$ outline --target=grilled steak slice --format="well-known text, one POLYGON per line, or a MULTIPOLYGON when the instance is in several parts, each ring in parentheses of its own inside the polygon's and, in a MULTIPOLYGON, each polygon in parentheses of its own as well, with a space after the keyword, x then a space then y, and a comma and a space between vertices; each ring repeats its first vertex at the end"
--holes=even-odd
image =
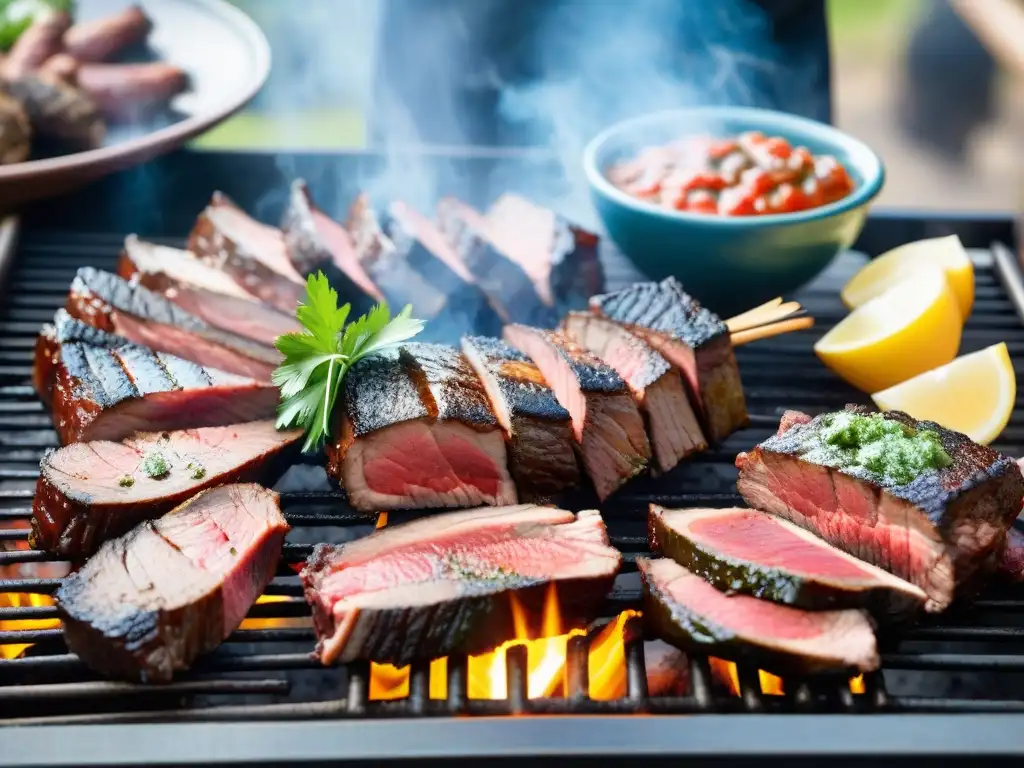
POLYGON ((524 355, 498 339, 483 337, 463 337, 461 349, 483 384, 493 411, 506 433, 509 457, 509 469, 522 501, 547 500, 577 485, 580 479, 570 415, 560 404, 538 368, 524 355))
POLYGON ((809 609, 868 607, 882 612, 911 611, 923 606, 926 596, 921 589, 878 568, 844 553, 792 523, 757 510, 739 508, 670 510, 651 504, 649 520, 649 539, 652 550, 673 559, 720 590, 739 593, 809 609))
POLYGON ((1024 534, 1018 528, 1011 526, 1007 532, 1005 546, 997 567, 997 574, 1003 578, 1017 583, 1024 582, 1024 534))
POLYGON ((272 347, 278 336, 299 331, 301 327, 294 318, 265 305, 241 288, 224 273, 200 261, 188 251, 150 243, 129 234, 118 265, 118 275, 163 296, 189 313, 211 325, 272 347))
POLYGON ((1012 459, 931 422, 919 422, 897 411, 876 414, 878 431, 897 425, 914 435, 923 430, 933 433, 952 463, 939 469, 924 469, 908 482, 899 482, 846 459, 835 450, 850 415, 865 416, 866 410, 851 405, 846 412, 822 415, 771 438, 735 459, 739 470, 738 489, 749 505, 778 515, 822 537, 831 544, 919 586, 928 596, 926 611, 941 611, 953 600, 956 588, 993 566, 1004 545, 1006 531, 1020 511, 1024 485, 1020 469, 1012 459))
POLYGON ((614 370, 561 334, 519 325, 510 325, 505 327, 505 340, 533 360, 563 406, 571 416, 574 434, 580 449, 583 466, 593 483, 598 496, 602 501, 631 478, 645 469, 651 456, 651 448, 640 413, 626 384, 614 370))
POLYGON ((508 473, 502 429, 488 406, 486 394, 466 360, 453 348, 418 342, 384 354, 363 358, 351 369, 344 382, 345 400, 339 439, 327 448, 328 474, 342 482, 351 504, 359 510, 459 507, 516 503, 516 489, 508 473))
POLYGON ((157 431, 227 425, 268 418, 275 414, 279 393, 275 386, 210 368, 204 368, 183 359, 130 344, 114 347, 75 342, 43 341, 36 365, 43 361, 52 371, 50 406, 56 430, 63 444, 99 440, 121 440, 138 431, 157 431))
POLYGON ((56 596, 68 648, 94 670, 108 676, 143 682, 169 682, 176 672, 187 670, 198 656, 214 649, 239 625, 258 596, 275 575, 288 525, 280 511, 277 494, 257 485, 241 484, 208 489, 159 519, 144 522, 125 536, 107 541, 83 567, 65 580, 56 596))
POLYGON ((658 470, 665 473, 675 467, 682 459, 707 447, 707 443, 688 397, 680 372, 650 346, 616 323, 589 313, 570 312, 562 323, 567 335, 614 369, 628 385, 645 420, 658 470))
POLYGON ((212 326, 164 297, 141 286, 132 284, 116 275, 87 267, 80 268, 71 285, 66 310, 72 316, 99 329, 122 336, 135 343, 184 358, 203 366, 215 366, 233 373, 268 381, 271 373, 281 359, 280 354, 272 347, 212 326))
POLYGON ((554 327, 558 321, 558 311, 541 299, 532 280, 521 265, 504 254, 494 243, 487 220, 476 210, 454 198, 441 199, 437 207, 438 225, 450 245, 504 322, 515 322, 547 328, 554 327))
POLYGON ((431 221, 404 203, 394 202, 389 209, 390 218, 387 232, 397 251, 413 269, 446 298, 446 315, 460 319, 463 332, 467 327, 482 335, 495 335, 501 332, 502 321, 485 294, 476 283, 473 276, 444 236, 431 221))
POLYGON ((289 201, 282 223, 287 253, 295 269, 304 276, 317 271, 324 273, 343 301, 352 303, 354 315, 364 314, 375 303, 384 303, 384 295, 374 283, 359 260, 351 237, 344 228, 316 207, 305 181, 298 179, 292 183, 289 201))
POLYGON ((47 453, 42 460, 33 506, 31 546, 77 560, 92 554, 104 541, 124 534, 143 521, 157 518, 207 488, 234 482, 274 482, 296 452, 301 430, 276 431, 273 421, 267 420, 222 427, 211 427, 160 433, 139 433, 119 442, 100 441, 74 444, 47 453))
POLYGON ((732 595, 720 591, 673 560, 637 558, 644 587, 644 620, 651 631, 663 639, 683 649, 736 661, 750 660, 762 668, 778 674, 806 674, 820 672, 868 672, 878 668, 880 662, 872 626, 866 615, 860 610, 807 611, 743 595, 732 595))
POLYGON ((215 191, 210 202, 198 218, 188 240, 188 249, 202 260, 227 274, 248 292, 282 312, 292 316, 305 294, 305 284, 289 259, 283 234, 278 230, 254 220, 223 193, 215 191))
POLYGON ((485 216, 493 239, 505 255, 518 263, 533 280, 540 296, 545 303, 556 306, 560 314, 566 311, 586 308, 589 297, 605 290, 603 269, 598 257, 598 236, 570 223, 556 214, 517 195, 505 194, 494 203, 485 216))
POLYGON ((102 144, 106 134, 106 128, 101 112, 96 104, 84 91, 52 74, 41 72, 32 72, 2 83, 3 91, 22 105, 36 137, 57 143, 63 147, 86 150, 98 147, 102 144))
POLYGON ((70 316, 63 308, 55 313, 53 324, 44 324, 36 340, 33 371, 33 385, 38 395, 45 405, 49 406, 60 359, 60 345, 69 342, 77 342, 96 347, 111 349, 132 346, 128 339, 99 330, 70 316))
POLYGON ((563 621, 573 627, 585 625, 602 605, 618 571, 622 556, 610 546, 600 513, 586 510, 577 515, 555 508, 523 505, 442 514, 379 530, 368 537, 340 546, 318 545, 301 574, 307 600, 312 607, 320 660, 325 664, 363 659, 399 664, 456 653, 475 653, 487 650, 515 636, 510 599, 513 594, 528 608, 528 615, 539 615, 546 590, 555 583, 563 621))
POLYGON ((678 281, 671 277, 659 282, 638 283, 617 293, 594 296, 591 300, 591 310, 621 324, 645 340, 684 373, 705 420, 705 435, 713 442, 718 442, 749 422, 739 372, 727 327, 720 319, 683 291, 678 281))

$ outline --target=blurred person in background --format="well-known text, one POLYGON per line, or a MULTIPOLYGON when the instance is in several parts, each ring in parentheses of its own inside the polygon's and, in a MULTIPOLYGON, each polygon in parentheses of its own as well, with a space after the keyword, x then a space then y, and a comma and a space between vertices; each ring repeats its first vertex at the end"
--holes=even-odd
POLYGON ((595 132, 611 122, 644 112, 705 104, 731 104, 779 109, 830 123, 832 115, 829 56, 824 0, 382 0, 370 133, 370 144, 499 145, 547 145, 556 122, 571 123, 575 132, 595 132), (511 107, 510 93, 538 95, 543 85, 552 86, 546 99, 521 97, 518 108, 511 107))

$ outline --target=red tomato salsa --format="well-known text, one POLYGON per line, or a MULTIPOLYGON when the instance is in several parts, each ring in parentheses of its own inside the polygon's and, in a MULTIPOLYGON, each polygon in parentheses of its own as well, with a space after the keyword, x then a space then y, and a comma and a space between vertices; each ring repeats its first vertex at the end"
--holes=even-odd
POLYGON ((805 146, 793 147, 785 138, 765 136, 762 132, 747 132, 734 139, 703 138, 687 139, 664 146, 648 148, 633 159, 613 167, 608 174, 609 180, 623 191, 639 199, 673 210, 729 216, 749 216, 795 212, 819 207, 846 197, 854 188, 854 181, 840 162, 831 155, 814 156, 805 146))

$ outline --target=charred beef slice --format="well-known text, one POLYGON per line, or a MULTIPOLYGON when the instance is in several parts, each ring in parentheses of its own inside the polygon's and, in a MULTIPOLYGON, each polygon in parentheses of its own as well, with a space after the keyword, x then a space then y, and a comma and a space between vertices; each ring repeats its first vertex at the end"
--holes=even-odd
POLYGON ((43 325, 37 338, 34 355, 33 376, 33 384, 36 392, 45 405, 50 406, 53 387, 55 383, 60 359, 60 345, 70 342, 77 342, 91 346, 110 349, 133 346, 131 342, 123 337, 100 330, 71 317, 63 308, 55 313, 53 323, 43 325))
POLYGON ((645 469, 651 456, 651 448, 640 413, 626 384, 614 370, 562 334, 513 324, 505 327, 505 339, 535 363, 562 405, 571 415, 574 434, 580 449, 583 466, 594 485, 598 497, 603 500, 633 477, 645 469))
POLYGON ((237 482, 274 482, 296 452, 301 430, 278 431, 270 419, 222 427, 211 427, 160 433, 139 433, 120 442, 99 441, 73 444, 46 454, 42 460, 33 505, 31 546, 77 560, 92 554, 102 542, 124 534, 144 520, 157 518, 206 488, 237 482))
POLYGON ((254 484, 226 485, 205 491, 157 520, 146 521, 122 537, 106 541, 85 565, 66 579, 56 595, 68 648, 96 671, 112 677, 143 682, 169 682, 176 672, 187 670, 199 655, 215 649, 241 622, 254 602, 275 574, 288 526, 280 510, 277 494, 254 484))
POLYGON ((386 300, 359 260, 352 238, 342 225, 334 221, 316 206, 305 180, 299 179, 292 183, 288 206, 281 224, 288 256, 296 270, 304 276, 319 271, 323 272, 339 295, 341 303, 351 302, 354 317, 364 313, 375 303, 382 303, 386 300))
POLYGON ((188 250, 213 267, 222 270, 248 292, 287 315, 293 315, 305 292, 305 283, 289 259, 284 237, 281 231, 256 221, 221 192, 214 192, 210 202, 198 218, 188 239, 188 250))
POLYGON ((609 545, 606 529, 598 511, 584 511, 577 514, 550 507, 524 505, 440 514, 379 530, 368 537, 340 546, 318 545, 301 574, 307 600, 312 607, 320 660, 327 664, 363 659, 400 664, 457 653, 479 653, 515 637, 510 599, 514 594, 532 616, 540 615, 546 590, 554 583, 564 624, 573 627, 586 625, 600 609, 619 569, 621 555, 609 545))
POLYGON ((544 302, 555 306, 559 314, 572 310, 586 309, 588 298, 605 290, 603 269, 598 256, 598 236, 571 223, 555 213, 517 195, 505 193, 493 204, 485 215, 491 235, 501 251, 518 263, 534 282, 538 292, 544 302))
POLYGON ((637 562, 644 585, 644 621, 652 633, 683 649, 735 661, 748 661, 777 674, 805 674, 823 672, 865 672, 877 669, 880 662, 872 626, 866 614, 860 610, 808 611, 743 595, 731 595, 720 591, 673 560, 638 558, 637 562))
POLYGON ((571 312, 563 319, 564 332, 616 371, 628 385, 645 420, 658 470, 668 472, 687 456, 705 449, 707 444, 678 369, 673 366, 657 351, 621 326, 604 318, 582 312, 571 312))
POLYGON ((787 521, 757 510, 738 508, 714 509, 667 509, 651 504, 649 520, 649 538, 651 549, 676 561, 720 590, 743 594, 808 609, 868 607, 882 613, 901 611, 912 612, 923 606, 926 596, 920 588, 835 548, 810 533, 787 521))
POLYGON ((213 326, 271 347, 279 335, 300 331, 301 327, 293 315, 289 316, 263 303, 244 290, 224 273, 200 261, 188 251, 147 242, 131 235, 125 239, 125 246, 118 264, 118 274, 123 278, 163 296, 187 312, 213 326))
POLYGON ((214 366, 236 374, 269 381, 271 373, 282 358, 273 347, 213 326, 162 296, 139 285, 135 285, 116 275, 87 267, 79 269, 70 287, 66 310, 71 316, 99 329, 122 336, 137 344, 186 359, 203 366, 214 366))
POLYGON ((548 328, 554 327, 558 321, 558 314, 554 307, 542 300, 532 280, 520 264, 504 254, 494 242, 487 220, 478 211, 456 199, 451 197, 441 200, 437 207, 438 226, 445 238, 500 316, 503 322, 514 322, 548 328))
POLYGON ((360 360, 351 369, 343 382, 344 406, 341 410, 339 438, 327 446, 328 474, 341 482, 353 507, 364 511, 508 504, 516 502, 516 489, 508 472, 503 432, 489 405, 485 391, 464 357, 454 348, 425 343, 414 343, 360 360))
POLYGON ((737 456, 738 488, 748 504, 786 519, 818 535, 827 542, 920 587, 927 595, 926 611, 941 611, 953 600, 957 587, 994 566, 1004 545, 1007 529, 1020 511, 1024 485, 1020 469, 1012 459, 931 422, 919 422, 896 410, 871 416, 901 425, 909 434, 925 430, 934 433, 951 463, 943 468, 925 470, 903 485, 856 464, 845 464, 832 458, 824 436, 844 414, 868 415, 865 409, 850 405, 845 413, 821 415, 805 423, 794 423, 788 430, 737 456))
POLYGON ((538 368, 524 355, 498 339, 474 336, 462 338, 462 351, 482 382, 493 411, 506 433, 510 472, 522 501, 537 501, 549 499, 579 484, 580 472, 575 452, 575 441, 570 414, 559 402, 538 368))
POLYGON ((646 341, 683 372, 703 418, 705 435, 713 442, 718 442, 748 423, 744 394, 730 337, 725 323, 683 291, 678 281, 671 277, 659 282, 638 283, 622 291, 591 297, 591 311, 619 323, 646 341))

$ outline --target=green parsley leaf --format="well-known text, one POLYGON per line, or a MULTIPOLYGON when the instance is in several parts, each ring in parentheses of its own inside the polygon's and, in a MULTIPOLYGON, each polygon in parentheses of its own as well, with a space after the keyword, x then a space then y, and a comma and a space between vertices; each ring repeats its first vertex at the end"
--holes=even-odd
POLYGON ((345 325, 351 309, 349 303, 338 308, 338 296, 321 271, 307 278, 306 300, 297 308, 296 316, 304 331, 279 336, 274 345, 286 358, 272 374, 272 382, 282 390, 276 425, 279 430, 297 425, 307 431, 303 451, 315 451, 330 434, 332 414, 342 381, 353 364, 363 357, 391 347, 415 336, 422 331, 425 322, 411 317, 411 306, 407 306, 393 319, 386 304, 377 305, 368 313, 345 325))

